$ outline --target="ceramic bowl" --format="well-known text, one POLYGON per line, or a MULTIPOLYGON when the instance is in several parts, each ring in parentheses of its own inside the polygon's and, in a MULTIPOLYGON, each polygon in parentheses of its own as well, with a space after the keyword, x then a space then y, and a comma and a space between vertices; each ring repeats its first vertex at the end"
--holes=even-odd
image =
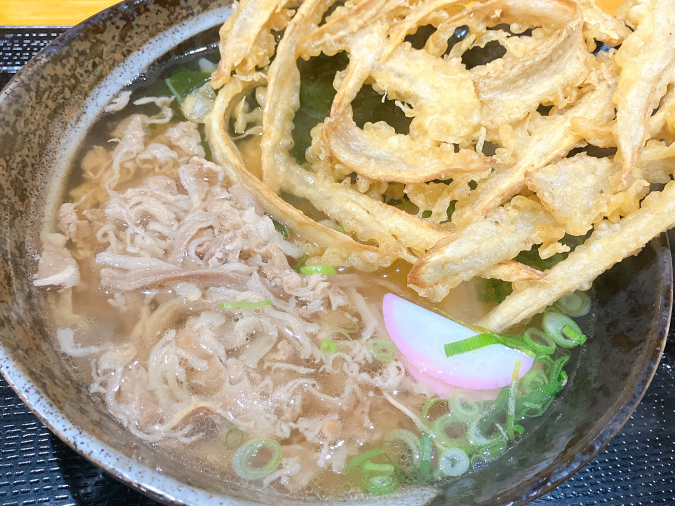
MULTIPOLYGON (((40 233, 53 226, 52 216, 60 200, 63 185, 81 140, 102 109, 121 89, 158 60, 188 52, 212 37, 231 11, 228 0, 141 0, 124 2, 97 15, 61 36, 28 64, 0 94, 0 348, 0 370, 19 395, 46 425, 70 446, 120 480, 154 498, 169 504, 214 505, 273 504, 284 505, 299 504, 297 499, 273 492, 242 489, 214 478, 204 470, 189 469, 133 437, 92 400, 86 388, 76 382, 61 359, 48 332, 48 315, 42 293, 31 285, 41 247, 40 233)), ((566 389, 542 418, 530 420, 525 437, 506 455, 482 469, 460 477, 443 488, 409 488, 386 498, 357 500, 351 504, 457 505, 482 504, 523 504, 555 487, 591 460, 621 428, 643 396, 659 362, 668 329, 672 298, 672 268, 665 234, 648 245, 638 256, 627 259, 596 280, 592 312, 582 324, 589 330, 589 340, 575 358, 566 389)))

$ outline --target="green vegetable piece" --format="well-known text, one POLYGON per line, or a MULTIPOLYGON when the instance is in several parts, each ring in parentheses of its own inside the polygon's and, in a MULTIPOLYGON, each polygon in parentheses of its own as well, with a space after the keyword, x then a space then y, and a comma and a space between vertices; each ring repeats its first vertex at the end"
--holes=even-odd
POLYGON ((380 447, 373 449, 363 453, 356 456, 350 460, 346 467, 346 471, 350 471, 360 466, 365 462, 384 453, 384 449, 380 445, 380 447))
POLYGON ((430 436, 426 433, 421 435, 421 460, 419 470, 420 475, 425 479, 428 479, 430 475, 430 467, 433 447, 433 443, 430 436))
POLYGON ((271 439, 263 438, 256 438, 246 442, 239 447, 233 456, 232 461, 232 466, 236 474, 242 478, 248 480, 252 480, 263 479, 273 472, 278 466, 281 460, 282 454, 282 449, 278 442, 271 439), (263 449, 270 453, 269 459, 261 465, 257 461, 258 454, 263 449), (256 464, 251 464, 250 459, 256 458, 256 464))
POLYGON ((229 430, 226 435, 225 441, 225 445, 228 450, 234 450, 242 444, 244 439, 244 435, 242 431, 238 429, 234 428, 229 430))
POLYGON ((573 293, 562 297, 554 304, 554 308, 571 317, 579 317, 588 314, 591 308, 591 298, 584 292, 576 291, 573 293))
POLYGON ((387 463, 382 464, 375 463, 368 461, 362 465, 362 470, 369 472, 374 472, 382 474, 392 474, 395 470, 395 465, 387 463))
POLYGON ((211 79, 211 74, 202 72, 185 69, 179 69, 170 77, 165 80, 166 85, 174 96, 176 97, 180 104, 182 104, 187 96, 195 89, 203 85, 211 79))
POLYGON ((339 225, 338 224, 335 228, 335 230, 341 233, 346 233, 346 231, 343 226, 339 225))
POLYGON ((391 362, 396 356, 396 348, 389 342, 383 339, 371 338, 365 343, 368 350, 375 359, 384 362, 391 362))
POLYGON ((373 476, 368 473, 366 473, 362 481, 362 487, 371 494, 375 496, 385 495, 394 491, 398 486, 398 482, 395 476, 391 475, 377 475, 373 476))
POLYGON ((484 280, 476 286, 477 297, 479 301, 486 303, 496 302, 501 303, 508 295, 512 293, 512 287, 511 283, 494 279, 488 279, 484 280))
POLYGON ((328 340, 322 340, 320 345, 320 349, 324 354, 328 355, 336 353, 338 348, 336 343, 332 341, 328 340))
POLYGON ((542 326, 551 339, 559 346, 566 348, 572 348, 582 344, 586 341, 586 337, 583 333, 578 325, 570 318, 566 315, 554 310, 547 310, 544 315, 542 322, 542 326))
POLYGON ((222 303, 220 307, 223 309, 254 309, 267 306, 273 306, 272 301, 266 300, 256 302, 252 302, 244 301, 229 303, 222 303))
POLYGON ((289 233, 285 225, 279 221, 273 218, 271 218, 275 228, 283 237, 284 239, 288 239, 289 237, 289 233))
POLYGON ((338 274, 334 266, 301 266, 299 270, 301 274, 308 275, 317 273, 322 274, 329 276, 333 276, 338 274))
POLYGON ((534 358, 536 354, 524 341, 510 337, 502 336, 492 333, 482 333, 462 340, 449 343, 444 346, 446 356, 449 357, 480 349, 495 344, 501 344, 508 347, 516 349, 534 358))
POLYGON ((556 352, 557 347, 555 342, 549 337, 547 333, 535 328, 528 328, 524 334, 523 340, 534 350, 539 353, 550 355, 556 352))
POLYGON ((294 269, 297 272, 299 272, 302 267, 305 263, 308 257, 308 254, 305 252, 301 258, 298 261, 294 269))

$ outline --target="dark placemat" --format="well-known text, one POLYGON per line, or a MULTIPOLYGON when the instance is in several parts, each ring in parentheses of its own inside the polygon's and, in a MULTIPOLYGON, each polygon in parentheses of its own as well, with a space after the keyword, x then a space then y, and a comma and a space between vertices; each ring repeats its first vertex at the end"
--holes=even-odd
MULTIPOLYGON (((675 505, 675 396, 669 395, 675 384, 675 327, 671 327, 668 346, 653 382, 644 399, 622 431, 590 464, 555 490, 531 504, 535 506, 590 506, 597 505, 636 506, 658 504, 675 505)), ((18 398, 0 376, 0 506, 30 506, 43 504, 89 506, 150 506, 159 504, 133 491, 75 453, 48 430, 18 398)), ((63 32, 63 28, 0 28, 0 89, 10 80, 12 75, 48 42, 63 32)))

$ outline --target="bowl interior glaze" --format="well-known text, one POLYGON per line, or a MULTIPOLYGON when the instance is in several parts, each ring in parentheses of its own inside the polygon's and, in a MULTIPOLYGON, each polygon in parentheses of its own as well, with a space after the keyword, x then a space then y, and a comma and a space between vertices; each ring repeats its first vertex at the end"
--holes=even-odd
MULTIPOLYGON (((170 504, 298 504, 296 499, 274 493, 241 489, 168 459, 127 432, 91 399, 86 389, 75 381, 55 349, 47 330, 49 318, 43 295, 31 283, 41 248, 40 233, 49 226, 70 164, 88 127, 102 108, 126 83, 167 52, 180 54, 191 49, 184 41, 222 23, 229 11, 229 1, 183 0, 127 1, 96 16, 63 35, 20 72, 0 95, 0 208, 2 215, 0 242, 0 370, 19 395, 61 439, 114 476, 154 498, 170 504)), ((593 310, 582 325, 589 330, 589 343, 575 356, 566 390, 543 417, 528 421, 525 437, 507 454, 484 469, 469 473, 441 488, 410 489, 382 499, 354 501, 350 504, 406 504, 415 505, 522 504, 555 487, 589 461, 618 432, 642 397, 658 365, 667 333, 672 302, 672 263, 665 234, 651 242, 638 256, 630 257, 596 280, 593 310)))

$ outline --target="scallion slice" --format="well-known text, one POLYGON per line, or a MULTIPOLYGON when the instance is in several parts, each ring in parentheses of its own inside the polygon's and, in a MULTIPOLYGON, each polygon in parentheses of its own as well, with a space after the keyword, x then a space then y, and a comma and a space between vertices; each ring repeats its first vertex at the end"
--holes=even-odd
POLYGON ((582 344, 586 341, 586 337, 583 333, 578 325, 568 316, 554 310, 549 310, 544 313, 542 324, 543 328, 552 340, 558 345, 564 348, 572 348, 582 344))
MULTIPOLYGON (((507 410, 506 429, 508 440, 514 440, 516 431, 522 434, 522 431, 518 430, 515 423, 516 400, 516 396, 518 392, 520 374, 520 370, 522 365, 522 360, 516 361, 512 375, 512 382, 509 388, 509 396, 507 404, 507 410)), ((517 426, 521 428, 523 427, 517 426)))
POLYGON ((376 496, 388 494, 394 491, 398 487, 398 482, 394 476, 389 474, 387 475, 377 475, 373 476, 365 473, 362 483, 362 487, 372 495, 376 496))
POLYGON ((590 311, 591 305, 591 299, 585 292, 579 291, 575 291, 574 293, 561 297, 554 305, 554 307, 563 313, 571 317, 578 317, 586 315, 590 311))
POLYGON ((298 261, 294 269, 296 272, 300 272, 300 270, 304 265, 308 257, 308 254, 305 252, 301 258, 298 261))
POLYGON ((432 432, 435 444, 443 449, 456 448, 467 448, 470 444, 467 436, 455 438, 448 436, 448 429, 459 426, 462 431, 466 432, 466 424, 455 419, 453 417, 451 413, 446 413, 435 420, 432 426, 432 432))
POLYGON ((452 448, 447 450, 440 456, 438 466, 439 470, 443 472, 446 475, 454 477, 464 474, 469 468, 470 464, 470 460, 466 452, 458 448, 452 448))
POLYGON ((482 412, 482 404, 479 402, 472 402, 466 394, 460 392, 455 394, 450 398, 449 403, 452 417, 463 422, 470 422, 480 416, 482 412))
POLYGON ((299 268, 300 274, 308 275, 317 273, 322 274, 329 276, 333 276, 338 274, 334 266, 304 266, 304 265, 299 268))
POLYGON ((223 309, 254 309, 263 307, 268 306, 273 306, 272 301, 268 300, 262 300, 264 301, 254 302, 244 301, 229 303, 222 303, 220 307, 223 309))
POLYGON ((381 474, 392 474, 395 470, 395 465, 387 463, 379 464, 368 461, 363 464, 362 469, 366 472, 373 472, 381 474))
POLYGON ((358 467, 365 462, 371 459, 384 453, 384 449, 380 445, 380 447, 373 449, 358 455, 351 459, 347 465, 345 470, 349 471, 358 467))
POLYGON ((337 225, 335 228, 335 230, 341 233, 345 234, 346 232, 346 230, 341 225, 337 225))
POLYGON ((242 431, 238 429, 234 428, 228 431, 226 435, 225 441, 225 445, 228 450, 234 450, 242 444, 244 439, 244 435, 242 431))
POLYGON ((383 339, 376 338, 372 338, 365 342, 368 350, 375 359, 384 362, 391 362, 396 356, 396 349, 391 343, 383 339))
POLYGON ((246 442, 239 447, 233 456, 232 461, 232 466, 236 474, 242 478, 248 480, 256 480, 265 478, 277 468, 281 460, 282 454, 282 449, 278 442, 271 439, 263 438, 256 438, 246 442), (252 465, 250 462, 251 458, 257 457, 258 453, 264 450, 270 453, 269 460, 263 465, 252 465))
POLYGON ((332 341, 328 340, 323 340, 320 345, 320 349, 324 354, 329 355, 336 353, 338 348, 336 343, 332 341))
POLYGON ((464 339, 446 344, 444 347, 446 356, 449 357, 480 349, 495 344, 500 344, 520 351, 534 358, 536 354, 525 342, 515 338, 502 336, 491 333, 483 333, 464 339))
POLYGON ((555 353, 556 349, 556 343, 549 337, 547 333, 535 328, 528 328, 525 332, 523 338, 524 342, 528 344, 533 349, 538 353, 541 353, 549 355, 555 353))
POLYGON ((418 467, 421 459, 421 446, 420 439, 412 432, 406 429, 400 428, 392 430, 385 438, 385 442, 391 442, 399 440, 406 444, 410 450, 411 462, 418 467))
POLYGON ((426 419, 428 415, 429 411, 432 407, 434 405, 439 402, 444 402, 447 400, 445 399, 433 397, 427 401, 423 407, 421 411, 420 417, 423 424, 429 427, 430 425, 427 419, 426 419))
POLYGON ((425 479, 428 479, 430 475, 430 467, 432 456, 433 447, 433 443, 430 436, 426 433, 421 435, 421 458, 419 470, 420 475, 425 479))

